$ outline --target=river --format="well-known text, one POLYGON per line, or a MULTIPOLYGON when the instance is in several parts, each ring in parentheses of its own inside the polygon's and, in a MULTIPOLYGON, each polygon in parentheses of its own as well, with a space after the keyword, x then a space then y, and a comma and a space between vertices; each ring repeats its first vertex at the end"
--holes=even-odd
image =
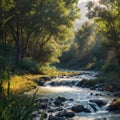
MULTIPOLYGON (((106 92, 102 91, 92 90, 88 88, 78 87, 77 86, 77 85, 80 81, 84 79, 91 80, 95 79, 97 74, 99 74, 99 72, 89 71, 80 71, 81 74, 80 75, 72 76, 63 76, 52 79, 52 80, 45 83, 44 86, 40 86, 37 88, 40 91, 44 91, 43 94, 40 92, 39 97, 40 98, 49 99, 50 101, 50 103, 49 108, 53 109, 59 107, 54 105, 54 101, 60 96, 65 98, 66 100, 62 106, 58 106, 62 108, 62 110, 67 110, 71 109, 72 106, 78 105, 82 105, 86 108, 89 109, 90 112, 83 112, 75 113, 75 116, 71 118, 65 118, 65 120, 120 120, 120 114, 110 112, 106 109, 109 104, 114 98, 111 93, 106 92), (100 106, 94 102, 90 102, 93 100, 100 100, 106 102, 107 104, 100 106), (93 106, 95 107, 92 107, 93 106)), ((54 115, 53 116, 57 114, 57 111, 55 111, 51 113, 48 113, 48 117, 50 115, 54 115)), ((38 117, 35 118, 35 120, 38 120, 39 116, 40 115, 38 113, 38 117)), ((48 118, 44 119, 47 120, 48 120, 48 118)), ((29 93, 30 94, 32 91, 29 92, 29 93)), ((48 109, 47 107, 46 112, 48 109)))

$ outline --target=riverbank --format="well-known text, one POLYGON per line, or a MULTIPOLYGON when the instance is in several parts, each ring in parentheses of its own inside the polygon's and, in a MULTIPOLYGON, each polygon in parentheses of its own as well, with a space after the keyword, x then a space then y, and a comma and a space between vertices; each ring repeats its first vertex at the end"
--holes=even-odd
POLYGON ((119 94, 120 88, 120 74, 113 72, 104 73, 106 72, 102 73, 99 73, 101 74, 97 75, 96 79, 92 80, 93 81, 86 80, 82 80, 79 85, 82 86, 87 87, 92 89, 96 89, 101 91, 105 90, 103 91, 108 91, 112 93, 114 94, 112 95, 119 96, 120 96, 120 92, 119 94))
MULTIPOLYGON (((52 77, 58 76, 71 75, 75 75, 80 73, 78 72, 74 72, 58 71, 53 71, 51 72, 47 72, 47 73, 43 75, 41 74, 35 75, 31 74, 19 75, 13 75, 10 79, 10 91, 14 94, 22 94, 27 91, 28 91, 37 87, 38 85, 36 82, 36 80, 41 78, 42 77, 47 77, 45 76, 49 77, 47 76, 52 77)), ((7 82, 4 82, 3 87, 6 93, 7 89, 7 82)))

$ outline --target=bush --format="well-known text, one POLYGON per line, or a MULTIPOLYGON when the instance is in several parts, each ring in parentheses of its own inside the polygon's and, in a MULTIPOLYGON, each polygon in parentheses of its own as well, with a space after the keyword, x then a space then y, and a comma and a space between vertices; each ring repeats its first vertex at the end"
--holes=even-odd
POLYGON ((118 64, 117 63, 114 63, 110 64, 106 64, 103 66, 103 70, 106 72, 115 72, 120 73, 120 68, 118 64))
POLYGON ((41 74, 46 75, 51 75, 55 73, 56 72, 56 68, 52 66, 46 65, 42 66, 41 65, 40 70, 41 74))
POLYGON ((18 63, 17 67, 19 70, 27 73, 38 74, 40 73, 39 67, 37 63, 32 59, 28 58, 25 59, 19 62, 19 65, 18 63))

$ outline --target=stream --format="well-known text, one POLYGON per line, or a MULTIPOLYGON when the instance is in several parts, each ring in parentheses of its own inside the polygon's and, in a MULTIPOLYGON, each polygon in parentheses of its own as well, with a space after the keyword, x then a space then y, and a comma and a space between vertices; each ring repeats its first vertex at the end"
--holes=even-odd
MULTIPOLYGON (((47 117, 45 120, 60 120, 58 119, 50 119, 49 116, 55 116, 62 111, 66 111, 70 110, 71 112, 71 108, 74 106, 79 105, 85 106, 83 107, 88 111, 74 112, 76 114, 72 117, 68 116, 69 117, 64 117, 65 120, 120 120, 120 114, 116 113, 109 112, 106 108, 114 98, 111 93, 109 93, 102 91, 92 90, 88 88, 78 87, 77 85, 80 81, 84 79, 91 80, 91 81, 97 77, 95 76, 99 74, 99 72, 89 71, 80 71, 81 74, 80 75, 72 76, 60 76, 52 79, 52 80, 45 82, 43 86, 39 86, 37 89, 41 91, 44 91, 42 95, 40 91, 40 93, 38 99, 48 100, 50 102, 47 102, 48 107, 45 108, 45 111, 47 111, 47 117), (65 98, 65 101, 60 105, 55 104, 56 100, 61 97, 61 98, 65 98), (56 109, 62 109, 60 110, 56 111, 58 110, 56 109), (48 111, 52 110, 49 113, 48 111), (97 101, 99 102, 96 102, 97 101)), ((39 120, 40 116, 40 112, 37 112, 37 116, 33 119, 35 120, 39 120)), ((30 94, 33 92, 31 91, 26 94, 30 94)), ((40 111, 39 109, 38 111, 40 111)))

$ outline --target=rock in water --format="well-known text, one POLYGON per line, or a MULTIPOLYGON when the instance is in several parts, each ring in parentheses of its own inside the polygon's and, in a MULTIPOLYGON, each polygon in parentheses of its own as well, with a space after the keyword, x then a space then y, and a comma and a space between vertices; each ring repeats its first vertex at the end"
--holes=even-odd
POLYGON ((107 104, 107 102, 103 100, 97 99, 93 99, 89 100, 90 102, 95 103, 100 107, 101 107, 107 104))
POLYGON ((65 117, 70 118, 71 118, 75 116, 75 113, 70 110, 66 110, 68 111, 65 111, 65 117))
POLYGON ((64 118, 55 116, 50 115, 48 119, 49 120, 66 120, 64 118))
POLYGON ((72 111, 77 113, 82 112, 84 112, 85 109, 83 105, 78 105, 71 107, 71 109, 72 111))
POLYGON ((66 98, 59 96, 59 98, 58 96, 56 100, 60 100, 61 102, 65 102, 66 100, 66 98))

